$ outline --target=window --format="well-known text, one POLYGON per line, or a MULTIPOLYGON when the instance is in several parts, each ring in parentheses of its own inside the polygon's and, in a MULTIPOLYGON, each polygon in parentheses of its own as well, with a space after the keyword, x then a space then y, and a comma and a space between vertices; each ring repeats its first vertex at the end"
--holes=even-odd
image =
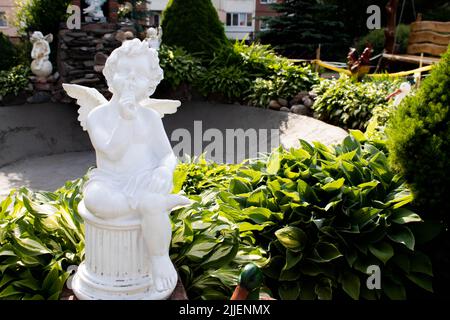
POLYGON ((260 0, 260 3, 263 4, 267 4, 276 3, 276 0, 260 0))
POLYGON ((252 13, 227 13, 226 18, 226 25, 229 26, 247 27, 251 27, 252 25, 252 21, 253 17, 252 13))
POLYGON ((0 12, 0 27, 7 27, 8 23, 7 25, 6 13, 4 12, 0 12))
POLYGON ((269 28, 267 21, 260 20, 260 30, 268 30, 269 28))

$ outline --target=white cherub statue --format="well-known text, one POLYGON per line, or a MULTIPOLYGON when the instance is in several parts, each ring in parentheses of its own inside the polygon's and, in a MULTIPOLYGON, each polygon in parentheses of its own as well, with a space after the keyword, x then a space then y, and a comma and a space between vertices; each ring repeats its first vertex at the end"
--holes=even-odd
POLYGON ((86 2, 89 6, 83 10, 83 13, 89 15, 91 21, 97 20, 97 21, 101 20, 105 20, 104 14, 101 8, 106 1, 107 0, 86 0, 86 2))
POLYGON ((49 34, 44 37, 41 31, 36 31, 31 35, 30 40, 33 45, 31 56, 33 60, 31 64, 31 70, 37 77, 41 78, 45 78, 49 76, 52 72, 52 65, 49 59, 49 55, 51 51, 49 45, 53 40, 53 35, 49 34))
POLYGON ((107 222, 115 221, 128 217, 139 217, 143 239, 147 249, 153 284, 157 292, 172 293, 177 281, 177 273, 169 257, 169 248, 171 240, 171 226, 169 214, 175 207, 190 204, 189 200, 183 196, 170 194, 173 187, 173 174, 177 161, 165 132, 161 118, 166 114, 176 113, 181 101, 150 99, 158 84, 163 78, 163 71, 160 67, 157 51, 148 47, 147 41, 132 38, 113 51, 107 60, 103 72, 110 90, 114 94, 109 102, 95 89, 71 84, 62 84, 68 95, 76 99, 79 106, 79 120, 82 126, 88 133, 96 152, 97 168, 90 171, 88 180, 83 191, 85 208, 97 218, 107 222))
POLYGON ((151 27, 147 30, 147 37, 146 39, 150 48, 152 48, 156 50, 159 50, 161 42, 162 36, 162 28, 160 27, 158 27, 158 29, 151 27))

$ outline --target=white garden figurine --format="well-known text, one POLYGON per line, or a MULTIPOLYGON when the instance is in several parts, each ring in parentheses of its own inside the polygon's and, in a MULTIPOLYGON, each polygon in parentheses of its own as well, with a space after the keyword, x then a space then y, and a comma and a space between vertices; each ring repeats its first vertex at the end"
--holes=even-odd
POLYGON ((146 39, 148 43, 150 48, 152 48, 156 50, 159 50, 161 42, 162 36, 162 29, 160 26, 158 29, 151 27, 148 29, 147 30, 147 37, 146 39))
POLYGON ((397 90, 390 94, 387 98, 387 100, 389 100, 393 97, 395 97, 393 105, 396 107, 400 104, 403 99, 411 92, 411 86, 409 82, 403 82, 397 90))
POLYGON ((83 13, 88 15, 87 19, 85 20, 89 22, 96 21, 100 21, 104 22, 106 19, 103 12, 101 8, 106 1, 107 0, 86 0, 86 2, 89 6, 83 10, 83 13))
POLYGON ((30 40, 33 45, 31 56, 33 60, 31 64, 31 70, 33 74, 40 78, 44 79, 51 75, 53 69, 49 57, 51 51, 49 45, 53 40, 53 35, 49 34, 44 37, 40 31, 36 31, 31 35, 30 40))
POLYGON ((62 84, 68 95, 76 99, 79 106, 79 120, 83 128, 87 130, 96 152, 97 167, 88 173, 88 180, 83 191, 84 199, 80 202, 79 211, 85 221, 86 249, 85 260, 78 270, 72 282, 72 288, 79 299, 167 299, 176 286, 177 273, 169 257, 169 248, 171 240, 171 226, 169 214, 175 207, 190 204, 189 200, 183 196, 171 194, 173 174, 177 161, 165 132, 161 118, 164 114, 175 113, 180 105, 180 101, 150 99, 163 75, 156 50, 149 48, 147 42, 134 39, 125 42, 112 52, 105 65, 103 72, 113 96, 109 102, 95 89, 71 84, 62 84))

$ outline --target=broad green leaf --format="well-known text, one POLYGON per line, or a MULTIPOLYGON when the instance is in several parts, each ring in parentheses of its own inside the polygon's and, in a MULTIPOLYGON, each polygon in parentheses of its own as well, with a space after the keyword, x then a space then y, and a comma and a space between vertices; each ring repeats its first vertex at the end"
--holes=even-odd
POLYGON ((217 242, 212 239, 202 238, 200 238, 195 240, 192 246, 185 254, 185 256, 189 259, 196 261, 201 261, 204 257, 208 255, 217 244, 217 242))
POLYGON ((276 231, 275 235, 282 245, 286 248, 295 252, 302 251, 305 246, 307 242, 307 236, 304 231, 297 227, 292 226, 288 226, 283 228, 276 231))
POLYGON ((319 200, 313 189, 304 181, 299 179, 297 182, 297 190, 301 200, 305 201, 310 203, 319 202, 319 200))
POLYGON ((349 272, 345 272, 342 276, 341 281, 342 287, 343 289, 352 299, 357 300, 359 299, 360 291, 360 285, 361 285, 359 277, 353 273, 349 272))
POLYGON ((432 279, 431 277, 424 274, 406 274, 406 277, 414 283, 420 287, 432 293, 433 293, 432 279))
POLYGON ((391 221, 392 221, 398 224, 404 224, 414 222, 421 222, 422 220, 419 215, 407 209, 403 208, 397 208, 399 209, 395 209, 393 213, 390 217, 391 221))
POLYGON ((376 244, 371 244, 368 246, 369 250, 371 253, 385 264, 386 264, 389 259, 394 255, 394 251, 391 245, 384 241, 383 242, 375 243, 376 244))
POLYGON ((173 178, 173 188, 172 193, 176 193, 180 192, 184 183, 185 182, 188 175, 189 171, 185 170, 182 170, 178 168, 174 171, 173 178))
POLYGON ((323 190, 328 192, 338 190, 344 185, 345 181, 344 177, 339 179, 334 181, 326 184, 321 187, 323 190))
POLYGON ((251 208, 246 208, 242 211, 243 215, 248 217, 250 219, 256 223, 260 223, 260 224, 268 221, 272 219, 272 218, 281 219, 281 215, 278 213, 274 213, 269 210, 269 209, 258 207, 249 207, 251 208))
POLYGON ((335 245, 327 242, 318 242, 314 250, 316 257, 312 259, 317 262, 328 262, 332 260, 336 259, 342 256, 342 255, 338 249, 335 245))
POLYGON ((298 283, 296 282, 281 282, 278 289, 278 293, 281 299, 284 300, 296 300, 298 297, 300 293, 301 289, 298 283))
POLYGON ((21 247, 27 251, 27 255, 34 256, 43 254, 47 254, 51 253, 46 247, 36 240, 29 238, 16 238, 15 240, 21 247))
POLYGON ((267 222, 263 224, 254 224, 247 222, 240 222, 242 223, 238 223, 239 230, 240 232, 253 231, 262 231, 264 228, 273 223, 269 223, 267 222))
POLYGON ((286 249, 286 262, 283 268, 283 270, 288 270, 296 266, 301 260, 303 256, 303 254, 299 252, 294 252, 288 249, 286 249))
POLYGON ((280 167, 280 163, 281 157, 279 152, 278 151, 274 151, 270 156, 267 165, 267 173, 273 175, 274 175, 279 171, 280 167))
POLYGON ((234 194, 236 195, 238 194, 242 194, 247 193, 252 191, 251 188, 251 186, 249 186, 248 182, 241 178, 235 178, 230 181, 229 191, 234 194))
POLYGON ((388 298, 392 300, 406 300, 406 291, 403 285, 395 282, 391 280, 386 279, 386 280, 382 282, 381 288, 388 298))
POLYGON ((415 243, 415 239, 413 234, 410 229, 406 227, 403 227, 396 230, 391 230, 388 234, 388 236, 391 240, 404 245, 410 250, 414 250, 415 243))
POLYGON ((319 300, 331 300, 332 298, 332 289, 331 280, 328 279, 320 281, 320 283, 315 286, 315 292, 319 300))
POLYGON ((366 141, 367 141, 367 139, 363 132, 362 132, 359 130, 352 130, 350 129, 349 131, 352 136, 359 142, 362 143, 366 141))
POLYGON ((432 268, 432 264, 429 258, 424 254, 416 251, 410 260, 410 268, 411 272, 422 273, 431 276, 433 276, 432 268))
POLYGON ((4 290, 0 291, 0 299, 10 297, 14 295, 21 294, 22 292, 17 289, 12 285, 8 285, 4 290))

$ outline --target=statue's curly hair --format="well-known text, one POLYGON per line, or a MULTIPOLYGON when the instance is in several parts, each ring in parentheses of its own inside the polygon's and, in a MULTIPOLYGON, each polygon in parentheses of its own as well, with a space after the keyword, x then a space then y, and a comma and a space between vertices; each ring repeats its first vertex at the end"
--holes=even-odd
POLYGON ((148 56, 150 64, 150 69, 147 74, 150 81, 149 96, 153 94, 157 86, 163 78, 163 70, 160 68, 158 54, 156 50, 149 47, 147 42, 135 38, 135 39, 124 41, 121 47, 114 50, 106 61, 103 73, 109 86, 109 91, 113 92, 110 84, 113 78, 115 70, 119 62, 122 57, 130 57, 142 55, 148 56))

